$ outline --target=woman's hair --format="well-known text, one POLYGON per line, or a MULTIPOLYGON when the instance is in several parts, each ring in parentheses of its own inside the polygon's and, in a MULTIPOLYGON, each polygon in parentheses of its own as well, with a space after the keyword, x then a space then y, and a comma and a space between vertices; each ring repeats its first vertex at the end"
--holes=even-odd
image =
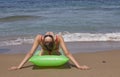
POLYGON ((46 49, 47 50, 50 52, 52 52, 52 51, 54 47, 54 39, 52 35, 45 35, 44 38, 45 41, 46 36, 47 37, 49 37, 53 40, 51 42, 47 43, 44 41, 44 45, 44 46, 46 49))

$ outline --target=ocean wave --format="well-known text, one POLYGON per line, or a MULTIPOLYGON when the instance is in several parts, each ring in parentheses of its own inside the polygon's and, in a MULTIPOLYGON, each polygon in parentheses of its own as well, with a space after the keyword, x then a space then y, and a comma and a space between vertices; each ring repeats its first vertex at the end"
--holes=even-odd
POLYGON ((34 40, 33 38, 19 38, 21 37, 15 39, 13 40, 8 39, 10 40, 8 40, 0 41, 0 46, 8 46, 15 45, 28 44, 32 44, 34 40))
POLYGON ((63 37, 66 42, 77 41, 120 41, 120 33, 71 33, 67 32, 67 33, 63 35, 63 37))
POLYGON ((21 21, 28 20, 41 18, 43 16, 36 16, 24 15, 18 15, 14 16, 9 16, 1 18, 0 17, 0 22, 8 22, 21 21))
MULTIPOLYGON (((87 41, 85 42, 90 41, 120 41, 120 33, 75 33, 63 32, 59 32, 58 34, 63 36, 65 42, 72 42, 79 41, 77 42, 85 41, 83 42, 87 41)), ((8 40, 0 41, 0 46, 4 46, 15 45, 30 44, 32 44, 34 40, 34 37, 27 38, 29 37, 25 38, 27 37, 21 38, 20 37, 13 40, 8 39, 10 40, 8 40)))
POLYGON ((96 10, 101 10, 105 11, 118 10, 120 9, 120 6, 94 6, 90 7, 81 7, 71 9, 73 10, 89 10, 87 11, 96 10))

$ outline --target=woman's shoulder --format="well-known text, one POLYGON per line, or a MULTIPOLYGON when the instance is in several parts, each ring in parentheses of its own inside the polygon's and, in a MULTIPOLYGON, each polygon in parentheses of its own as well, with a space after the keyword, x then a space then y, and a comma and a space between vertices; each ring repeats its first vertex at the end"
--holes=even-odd
POLYGON ((61 39, 62 41, 63 39, 62 35, 56 34, 56 35, 60 42, 61 39))
POLYGON ((35 39, 39 41, 41 41, 41 40, 43 36, 44 35, 39 34, 37 35, 36 35, 35 39))
POLYGON ((62 36, 62 35, 56 34, 56 36, 59 40, 62 36))
POLYGON ((39 34, 35 36, 37 37, 35 38, 40 38, 44 35, 39 34))

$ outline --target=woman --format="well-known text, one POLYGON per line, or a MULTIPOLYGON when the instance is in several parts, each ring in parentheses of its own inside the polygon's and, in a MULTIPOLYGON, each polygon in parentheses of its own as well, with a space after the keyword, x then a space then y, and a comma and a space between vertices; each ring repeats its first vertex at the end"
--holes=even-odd
POLYGON ((77 61, 76 61, 72 55, 68 50, 62 37, 63 36, 57 35, 56 35, 52 32, 47 32, 44 36, 42 35, 37 35, 35 39, 32 47, 29 53, 27 53, 27 54, 23 60, 19 65, 20 66, 14 66, 9 69, 10 70, 14 70, 21 69, 24 64, 30 59, 28 58, 31 58, 38 47, 40 44, 41 48, 41 51, 39 55, 41 56, 42 55, 46 54, 50 55, 54 54, 58 55, 62 54, 59 52, 59 47, 61 47, 64 53, 75 65, 78 69, 85 70, 90 68, 84 65, 84 66, 79 65, 77 61))

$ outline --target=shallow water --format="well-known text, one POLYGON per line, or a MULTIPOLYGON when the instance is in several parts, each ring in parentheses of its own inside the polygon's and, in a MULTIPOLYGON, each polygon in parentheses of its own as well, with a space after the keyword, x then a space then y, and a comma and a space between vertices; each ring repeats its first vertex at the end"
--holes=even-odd
MULTIPOLYGON (((70 42, 66 43, 68 50, 72 53, 85 53, 90 52, 88 53, 97 52, 102 52, 114 50, 120 50, 120 42, 70 42)), ((32 44, 22 44, 24 45, 19 45, 11 46, 13 45, 9 46, 4 46, 0 47, 0 54, 9 54, 24 53, 24 54, 28 53, 32 46, 32 44)), ((40 50, 40 48, 39 46, 37 50, 40 50)))

